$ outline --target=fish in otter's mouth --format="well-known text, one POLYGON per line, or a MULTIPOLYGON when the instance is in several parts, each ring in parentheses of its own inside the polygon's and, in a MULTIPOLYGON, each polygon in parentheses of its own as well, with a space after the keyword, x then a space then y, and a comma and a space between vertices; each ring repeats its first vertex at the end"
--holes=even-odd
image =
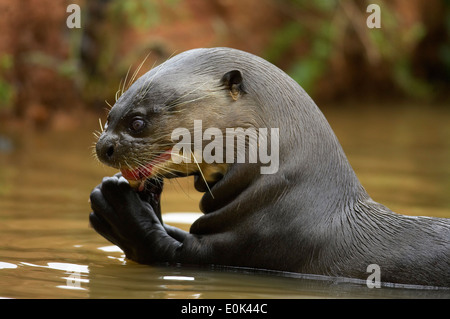
POLYGON ((158 156, 154 158, 151 162, 143 166, 133 169, 127 168, 123 168, 120 170, 123 177, 128 180, 131 187, 141 191, 144 189, 146 180, 152 176, 155 165, 161 164, 166 161, 171 157, 171 149, 162 153, 158 156))

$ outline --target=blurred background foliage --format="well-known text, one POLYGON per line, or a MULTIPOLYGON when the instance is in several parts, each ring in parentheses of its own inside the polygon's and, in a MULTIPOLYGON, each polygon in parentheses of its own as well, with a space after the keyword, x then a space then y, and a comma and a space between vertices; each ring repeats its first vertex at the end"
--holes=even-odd
POLYGON ((128 72, 132 72, 149 55, 140 74, 175 54, 195 47, 229 46, 260 55, 286 71, 317 101, 337 104, 355 100, 362 105, 367 101, 418 101, 448 106, 450 75, 450 0, 323 0, 317 1, 295 0, 101 0, 80 1, 54 0, 0 0, 0 121, 14 119, 45 127, 65 117, 89 110, 96 112, 103 111, 107 106, 104 100, 113 105, 116 91, 128 72), (373 2, 381 7, 381 29, 371 29, 366 26, 367 6, 373 2), (81 29, 69 29, 65 21, 71 13, 65 12, 70 3, 77 3, 81 9, 81 29))

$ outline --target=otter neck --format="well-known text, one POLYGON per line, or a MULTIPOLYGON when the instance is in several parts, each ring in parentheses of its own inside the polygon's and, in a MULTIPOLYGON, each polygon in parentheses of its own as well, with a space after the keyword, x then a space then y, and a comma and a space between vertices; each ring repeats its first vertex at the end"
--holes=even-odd
MULTIPOLYGON (((301 192, 296 192, 307 198, 315 199, 331 204, 335 203, 336 210, 341 210, 342 205, 350 206, 361 197, 368 197, 352 168, 337 138, 325 117, 318 107, 305 91, 292 78, 286 77, 282 71, 276 68, 269 73, 265 72, 267 78, 262 79, 258 86, 248 88, 256 102, 261 113, 265 114, 263 126, 272 127, 279 127, 280 170, 277 174, 286 179, 286 183, 292 187, 301 188, 301 192), (271 92, 271 83, 278 83, 277 89, 282 88, 283 92, 271 92), (261 86, 269 88, 268 90, 261 90, 261 86)), ((329 210, 321 212, 322 206, 319 202, 316 206, 312 205, 311 209, 321 214, 334 213, 329 210)))
POLYGON ((351 207, 362 197, 368 196, 357 178, 334 134, 328 141, 321 140, 321 146, 310 147, 316 150, 310 153, 305 145, 305 152, 298 156, 292 156, 286 148, 280 147, 280 158, 279 171, 275 174, 260 174, 260 166, 248 164, 232 164, 223 178, 211 187, 211 192, 206 191, 200 203, 201 210, 207 214, 218 212, 234 215, 238 210, 240 214, 250 214, 254 212, 260 212, 261 208, 258 204, 264 200, 264 206, 269 207, 268 202, 276 203, 291 193, 296 195, 296 202, 305 202, 299 209, 298 214, 308 209, 310 213, 325 216, 351 207))
MULTIPOLYGON (((368 196, 356 176, 344 153, 340 144, 323 115, 315 105, 311 103, 309 112, 317 112, 313 117, 314 121, 305 121, 299 116, 293 116, 280 125, 279 150, 279 170, 274 174, 261 175, 259 166, 250 164, 233 164, 223 178, 211 188, 211 193, 206 192, 200 204, 202 211, 207 214, 215 212, 227 213, 232 217, 236 212, 250 214, 261 210, 258 204, 263 198, 268 208, 268 199, 274 204, 290 193, 297 194, 296 202, 304 202, 297 212, 324 216, 341 212, 353 206, 359 198, 368 196), (245 200, 238 199, 241 195, 245 193, 245 200), (296 127, 297 131, 291 131, 291 127, 296 127)), ((272 128, 279 124, 270 124, 272 128)))
MULTIPOLYGON (((261 175, 258 168, 251 164, 232 164, 226 174, 211 190, 215 198, 206 192, 200 204, 205 213, 225 212, 231 216, 237 211, 241 214, 245 213, 262 212, 257 203, 263 201, 266 208, 290 195, 297 196, 296 202, 302 207, 292 209, 294 214, 308 213, 324 216, 345 210, 341 206, 351 207, 360 198, 366 194, 348 161, 333 131, 322 113, 306 92, 292 78, 263 59, 240 57, 238 67, 249 81, 244 83, 246 93, 241 99, 247 99, 245 104, 255 116, 256 125, 265 128, 279 128, 279 171, 272 175, 261 175), (245 193, 245 200, 238 200, 241 195, 245 193)), ((230 70, 225 62, 219 65, 230 70)), ((235 69, 236 59, 230 62, 235 69)))

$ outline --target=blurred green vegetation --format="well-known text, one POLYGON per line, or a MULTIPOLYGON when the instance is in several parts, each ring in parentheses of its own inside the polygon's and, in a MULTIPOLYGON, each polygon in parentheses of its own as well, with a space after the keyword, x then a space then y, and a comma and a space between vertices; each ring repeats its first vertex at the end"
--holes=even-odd
POLYGON ((12 69, 13 65, 13 57, 8 54, 1 54, 0 57, 0 109, 8 108, 12 107, 13 103, 13 99, 15 94, 15 89, 13 85, 9 82, 6 76, 7 72, 12 69))
MULTIPOLYGON (((73 52, 79 52, 76 58, 84 67, 81 81, 83 85, 83 99, 91 104, 104 108, 106 99, 113 97, 132 66, 136 67, 146 55, 157 47, 151 37, 122 54, 121 41, 124 36, 124 30, 134 30, 141 32, 148 30, 158 25, 161 21, 161 7, 167 7, 174 9, 180 0, 172 0, 164 1, 164 6, 157 1, 135 0, 112 0, 103 2, 103 7, 96 4, 88 4, 86 20, 88 32, 84 33, 79 42, 73 42, 73 52), (87 48, 83 42, 91 42, 91 47, 87 48), (89 50, 96 51, 93 55, 89 50), (105 37, 104 33, 112 35, 105 37), (96 15, 91 13, 96 11, 96 15), (98 11, 103 11, 100 15, 98 11)), ((114 103, 110 99, 108 103, 114 103)))
POLYGON ((426 6, 420 3, 408 3, 409 21, 405 17, 405 3, 400 1, 328 0, 313 1, 299 0, 264 0, 260 2, 261 15, 276 17, 263 28, 260 21, 249 12, 243 15, 238 11, 250 8, 253 2, 244 0, 238 8, 234 2, 211 0, 203 3, 187 0, 150 1, 146 0, 87 0, 81 5, 82 29, 68 29, 64 27, 65 21, 37 16, 33 18, 23 13, 22 28, 10 27, 11 39, 23 37, 9 52, 0 52, 0 111, 22 109, 17 114, 23 114, 30 100, 34 102, 44 95, 39 104, 51 110, 71 99, 78 98, 81 103, 97 110, 106 108, 105 99, 111 103, 120 84, 128 72, 132 73, 148 53, 152 52, 150 67, 155 61, 159 63, 174 53, 197 46, 232 46, 260 55, 283 69, 299 83, 314 99, 325 98, 335 101, 351 97, 362 98, 369 96, 420 100, 433 102, 438 98, 448 102, 450 77, 450 0, 435 0, 426 6), (381 6, 381 29, 369 29, 366 24, 368 4, 374 2, 381 6), (53 72, 53 79, 43 72, 39 73, 47 82, 29 75, 36 72, 36 67, 53 72), (207 42, 198 33, 204 30, 213 32, 216 38, 207 42), (59 30, 59 39, 55 39, 43 30, 59 30), (49 87, 60 80, 66 84, 58 89, 49 87), (261 32, 264 41, 256 42, 258 38, 255 32, 261 32), (158 29, 159 35, 154 37, 153 31, 158 29), (180 44, 181 33, 186 41, 180 44), (193 26, 195 31, 183 32, 193 26), (45 47, 45 43, 51 44, 55 47, 45 47), (247 36, 238 37, 241 31, 247 36), (71 96, 65 90, 72 90, 71 96), (55 24, 46 26, 51 21, 55 24))
MULTIPOLYGON (((122 0, 114 0, 111 4, 110 12, 113 21, 117 21, 116 18, 125 17, 130 26, 140 29, 146 29, 157 26, 161 20, 160 6, 157 1, 131 0, 124 1, 122 0)), ((177 6, 181 0, 165 0, 165 4, 171 7, 177 6)))
POLYGON ((307 91, 311 93, 317 80, 323 75, 327 62, 331 56, 332 45, 332 41, 339 37, 334 27, 333 29, 332 21, 322 14, 330 15, 335 9, 337 5, 337 1, 322 1, 311 2, 300 0, 287 0, 289 7, 295 11, 313 12, 314 16, 314 21, 306 23, 301 19, 295 18, 291 19, 274 34, 271 45, 266 50, 265 57, 273 63, 278 64, 284 53, 297 43, 306 39, 309 43, 309 48, 304 54, 293 59, 292 65, 288 68, 287 72, 307 91))
MULTIPOLYGON (((289 11, 293 13, 290 19, 280 28, 276 31, 271 42, 265 53, 266 58, 275 63, 280 63, 285 53, 302 41, 307 44, 299 56, 296 56, 286 71, 309 92, 314 95, 317 82, 326 74, 334 55, 342 49, 342 43, 347 42, 349 37, 359 37, 361 42, 365 42, 362 48, 367 51, 366 55, 375 55, 379 66, 387 67, 389 79, 402 91, 406 97, 417 98, 431 98, 433 92, 433 83, 425 77, 420 77, 415 73, 413 64, 414 50, 419 47, 420 42, 427 36, 427 27, 422 21, 418 20, 409 28, 401 28, 401 14, 391 7, 388 2, 376 1, 381 7, 381 19, 382 27, 371 29, 364 25, 368 15, 364 10, 370 2, 366 1, 345 1, 334 0, 324 1, 284 0, 284 4, 289 11), (349 5, 359 9, 358 11, 346 9, 349 5), (358 19, 364 23, 359 25, 351 22, 358 19), (353 29, 349 34, 349 29, 353 29)), ((446 41, 440 42, 438 60, 433 62, 442 66, 446 78, 450 80, 450 1, 444 1, 445 9, 446 41)))
MULTIPOLYGON (((318 94, 318 82, 327 76, 331 62, 338 52, 343 51, 343 44, 351 36, 353 42, 364 42, 361 48, 368 57, 368 64, 373 63, 374 55, 377 61, 371 66, 375 69, 382 67, 388 69, 386 82, 392 82, 405 97, 425 99, 432 99, 435 92, 432 81, 415 73, 413 62, 414 51, 427 34, 427 28, 421 20, 415 21, 413 25, 407 28, 401 28, 401 14, 387 2, 377 1, 381 8, 382 29, 370 29, 364 24, 368 15, 365 10, 370 1, 360 1, 322 0, 318 1, 296 0, 281 0, 272 2, 272 5, 278 6, 281 11, 290 12, 285 17, 285 23, 275 29, 268 45, 261 54, 272 63, 279 64, 293 47, 305 44, 299 55, 289 55, 289 63, 284 66, 285 70, 313 96, 318 94), (359 25, 352 22, 359 19, 364 23, 359 25), (353 6, 353 11, 349 11, 349 6, 353 6)), ((117 1, 112 1, 110 11, 111 21, 126 21, 130 27, 142 30, 158 26, 164 12, 156 2, 146 1, 117 1)), ((448 38, 450 30, 450 1, 445 1, 447 41, 440 43, 440 54, 436 63, 442 65, 447 77, 450 78, 450 42, 448 38)), ((125 63, 117 71, 124 74, 129 66, 138 56, 143 54, 143 50, 138 48, 132 55, 132 59, 124 59, 125 63)), ((165 3, 169 8, 175 9, 184 0, 172 0, 165 3)), ((147 48, 150 46, 146 43, 142 47, 147 48)))

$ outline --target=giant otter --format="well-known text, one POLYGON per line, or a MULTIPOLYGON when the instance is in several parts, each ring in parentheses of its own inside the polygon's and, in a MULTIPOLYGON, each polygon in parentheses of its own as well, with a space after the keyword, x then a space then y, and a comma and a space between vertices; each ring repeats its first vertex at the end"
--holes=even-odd
POLYGON ((110 111, 105 127, 96 145, 96 153, 103 163, 121 170, 121 174, 106 178, 92 192, 90 221, 95 230, 107 239, 122 248, 128 258, 143 264, 170 263, 205 265, 222 265, 366 279, 368 264, 378 264, 382 282, 450 287, 450 219, 400 215, 373 201, 362 187, 331 128, 315 103, 297 83, 277 67, 254 55, 230 48, 193 49, 177 55, 139 78, 120 97, 110 111), (261 174, 261 162, 207 163, 191 154, 183 154, 194 159, 189 163, 176 164, 169 154, 175 143, 170 136, 173 130, 180 127, 193 131, 194 120, 202 120, 203 128, 279 128, 279 168, 274 174, 261 174), (189 233, 164 224, 161 218, 159 202, 163 178, 195 175, 195 187, 204 193, 199 205, 204 215, 193 223, 189 233))

